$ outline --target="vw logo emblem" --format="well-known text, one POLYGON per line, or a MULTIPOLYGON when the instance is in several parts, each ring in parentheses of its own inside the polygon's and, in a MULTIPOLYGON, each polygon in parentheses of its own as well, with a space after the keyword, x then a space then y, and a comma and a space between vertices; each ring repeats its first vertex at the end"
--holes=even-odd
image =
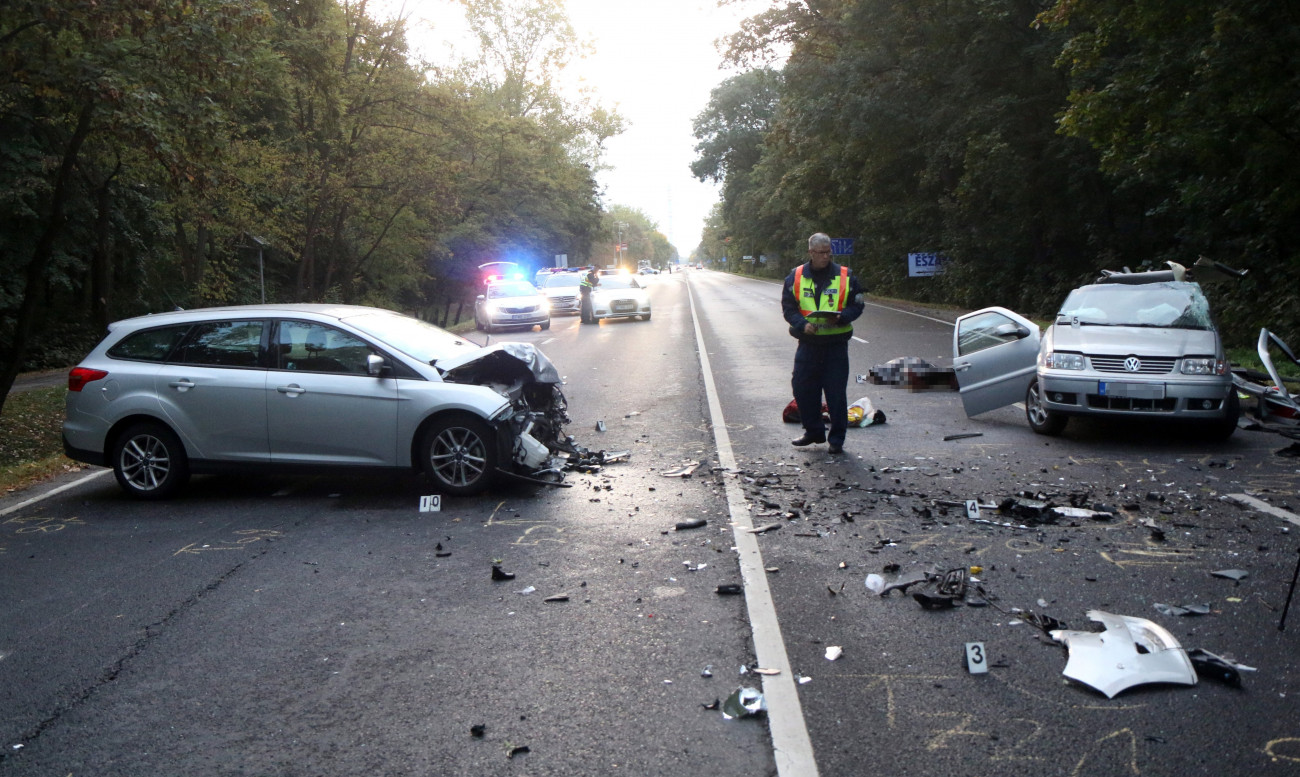
POLYGON ((1126 372, 1138 372, 1141 368, 1141 361, 1136 357, 1131 356, 1126 358, 1123 364, 1126 372))

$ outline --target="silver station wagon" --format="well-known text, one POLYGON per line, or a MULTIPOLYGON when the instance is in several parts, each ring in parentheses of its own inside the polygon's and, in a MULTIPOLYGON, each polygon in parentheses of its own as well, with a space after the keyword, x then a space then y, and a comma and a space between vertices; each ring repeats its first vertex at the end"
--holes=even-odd
POLYGON ((1210 314, 1209 305, 1198 283, 1169 279, 1170 272, 1149 273, 1113 273, 1070 293, 1044 335, 1036 324, 1004 308, 987 308, 959 318, 954 329, 954 367, 967 415, 973 415, 1024 400, 1028 423, 1037 434, 1060 435, 1071 416, 1165 418, 1199 425, 1209 438, 1226 439, 1236 428, 1240 407, 1221 339, 1210 314))
POLYGON ((464 495, 483 491, 501 474, 532 475, 546 467, 553 451, 565 447, 563 425, 569 421, 558 373, 542 353, 529 343, 501 343, 485 348, 425 322, 382 309, 339 305, 306 304, 242 306, 171 312, 123 320, 110 325, 108 334, 69 375, 63 441, 69 458, 113 468, 120 487, 137 498, 163 498, 176 492, 192 473, 238 470, 318 472, 327 467, 423 470, 441 493, 464 495))

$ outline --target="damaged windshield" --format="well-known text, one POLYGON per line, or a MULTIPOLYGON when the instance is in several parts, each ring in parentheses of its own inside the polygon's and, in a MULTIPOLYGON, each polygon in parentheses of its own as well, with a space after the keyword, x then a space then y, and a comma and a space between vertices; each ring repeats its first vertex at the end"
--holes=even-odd
POLYGON ((477 345, 436 326, 414 318, 393 313, 375 312, 344 318, 347 323, 425 363, 431 363, 439 359, 477 349, 477 345))
POLYGON ((1136 285, 1114 284, 1100 284, 1085 286, 1075 290, 1068 296, 1058 314, 1058 321, 1063 323, 1077 322, 1082 325, 1146 327, 1209 330, 1214 328, 1210 315, 1208 302, 1197 284, 1188 282, 1168 282, 1136 285))

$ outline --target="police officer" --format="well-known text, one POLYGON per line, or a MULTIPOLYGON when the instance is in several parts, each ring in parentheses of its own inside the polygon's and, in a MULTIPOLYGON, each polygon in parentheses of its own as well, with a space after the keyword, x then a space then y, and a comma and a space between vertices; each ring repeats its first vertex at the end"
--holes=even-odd
POLYGON ((595 286, 599 284, 599 278, 597 269, 592 267, 582 280, 579 287, 580 293, 580 313, 581 323, 598 323, 594 317, 593 305, 591 296, 595 286))
POLYGON ((792 271, 785 280, 782 295, 783 314, 790 327, 790 332, 798 341, 791 384, 805 434, 791 442, 798 448, 827 441, 830 454, 842 454, 847 428, 847 385, 849 373, 848 343, 852 336, 852 322, 864 312, 863 289, 848 268, 831 261, 831 239, 825 233, 814 233, 808 240, 809 260, 792 271), (830 417, 829 434, 823 419, 821 409, 823 394, 830 417))

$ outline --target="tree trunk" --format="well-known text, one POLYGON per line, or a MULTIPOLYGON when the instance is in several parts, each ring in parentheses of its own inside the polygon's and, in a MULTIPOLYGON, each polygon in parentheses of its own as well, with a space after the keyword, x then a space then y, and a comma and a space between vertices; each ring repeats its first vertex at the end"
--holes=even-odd
POLYGON ((55 244, 65 224, 65 207, 68 197, 68 190, 81 148, 91 129, 91 121, 95 105, 89 101, 81 110, 76 127, 67 144, 51 195, 50 210, 45 227, 38 240, 26 269, 22 301, 15 321, 10 359, 0 372, 0 411, 2 411, 8 394, 23 366, 27 353, 28 344, 48 266, 52 257, 55 244))

